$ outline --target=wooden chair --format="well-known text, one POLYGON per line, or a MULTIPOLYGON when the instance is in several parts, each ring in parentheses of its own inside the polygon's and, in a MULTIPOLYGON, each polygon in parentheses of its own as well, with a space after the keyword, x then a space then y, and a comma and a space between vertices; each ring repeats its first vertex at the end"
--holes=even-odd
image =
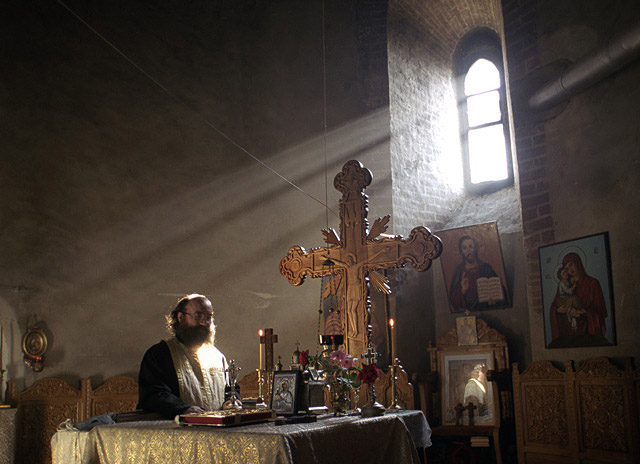
POLYGON ((497 464, 501 464, 502 456, 501 437, 510 430, 509 424, 503 424, 512 420, 512 400, 508 382, 504 382, 509 364, 508 347, 504 335, 493 329, 482 319, 477 318, 476 323, 478 344, 474 345, 459 345, 458 340, 456 323, 437 341, 436 346, 429 345, 430 372, 426 374, 414 374, 413 379, 418 388, 421 407, 432 427, 433 437, 458 437, 470 440, 471 446, 484 439, 472 437, 486 437, 492 440, 497 464), (473 424, 470 424, 470 414, 469 409, 462 410, 460 406, 465 407, 465 392, 478 383, 470 380, 470 372, 478 365, 485 366, 478 370, 487 370, 487 383, 483 386, 485 401, 482 411, 473 410, 473 424))

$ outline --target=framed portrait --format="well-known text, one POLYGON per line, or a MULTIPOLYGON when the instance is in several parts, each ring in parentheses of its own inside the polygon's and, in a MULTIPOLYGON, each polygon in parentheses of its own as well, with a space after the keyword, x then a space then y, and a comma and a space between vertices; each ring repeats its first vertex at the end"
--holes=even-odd
MULTIPOLYGON (((474 425, 495 425, 497 410, 494 400, 498 401, 494 383, 486 381, 486 371, 494 368, 493 350, 484 352, 472 352, 464 351, 444 353, 441 360, 442 372, 442 425, 456 425, 457 419, 456 405, 460 404, 466 407, 472 402, 474 406, 474 425)), ((469 410, 464 410, 459 423, 465 425, 469 425, 469 410)))
POLYGON ((476 316, 464 316, 456 318, 456 331, 458 343, 459 346, 472 345, 477 345, 478 343, 476 320, 476 316))
POLYGON ((501 247, 496 222, 492 222, 437 232, 443 244, 443 251, 440 257, 451 313, 459 313, 511 307, 511 299, 508 290, 501 247))
POLYGON ((546 349, 558 348, 608 346, 617 344, 614 320, 614 305, 608 232, 605 232, 540 247, 539 252, 546 349))
POLYGON ((298 370, 290 370, 286 371, 274 371, 271 392, 270 408, 280 415, 293 415, 298 412, 301 399, 302 381, 302 373, 298 370))

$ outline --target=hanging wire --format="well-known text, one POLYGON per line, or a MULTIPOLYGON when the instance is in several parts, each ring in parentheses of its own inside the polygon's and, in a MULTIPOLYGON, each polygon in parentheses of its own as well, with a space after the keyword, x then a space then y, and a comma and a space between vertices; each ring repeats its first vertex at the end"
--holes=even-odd
MULTIPOLYGON (((326 35, 325 31, 326 27, 325 18, 326 14, 325 9, 325 1, 323 0, 322 5, 322 53, 323 75, 323 125, 324 155, 325 192, 325 208, 326 230, 329 230, 328 197, 328 173, 327 150, 327 101, 326 78, 326 35)), ((323 268, 327 266, 331 267, 335 264, 328 256, 323 263, 323 268)))
MULTIPOLYGON (((323 70, 322 74, 323 90, 323 135, 324 153, 325 209, 325 219, 326 229, 328 229, 328 194, 327 165, 327 111, 326 88, 326 66, 325 43, 325 3, 324 0, 322 2, 322 62, 323 70)), ((320 299, 318 313, 318 322, 316 344, 316 357, 318 355, 320 344, 321 326, 321 322, 324 311, 324 292, 325 278, 322 274, 320 284, 320 299)), ((327 264, 328 258, 322 264, 322 270, 324 274, 325 268, 327 264)))
POLYGON ((325 188, 325 205, 326 229, 329 230, 328 219, 328 181, 327 148, 327 101, 326 78, 326 57, 325 16, 325 2, 323 0, 322 5, 322 53, 323 75, 323 120, 324 158, 325 188))
MULTIPOLYGON (((326 202, 326 193, 324 203, 303 189, 268 165, 258 158, 199 113, 191 106, 181 99, 158 80, 152 76, 94 28, 61 0, 54 0, 58 3, 106 44, 120 55, 124 59, 152 82, 178 103, 190 111, 207 126, 215 131, 232 145, 261 165, 263 167, 303 194, 321 205, 325 206, 325 211, 328 224, 328 212, 331 211, 335 216, 339 216, 334 211, 329 208, 326 202)), ((326 152, 326 122, 325 124, 325 154, 326 152)), ((326 176, 326 154, 325 156, 325 178, 326 176)))
POLYGON ((324 300, 323 297, 323 293, 325 277, 322 275, 320 283, 320 299, 318 310, 318 318, 316 340, 316 345, 315 354, 316 358, 319 354, 320 346, 320 336, 322 335, 321 328, 322 322, 322 318, 324 311, 323 304, 324 300))

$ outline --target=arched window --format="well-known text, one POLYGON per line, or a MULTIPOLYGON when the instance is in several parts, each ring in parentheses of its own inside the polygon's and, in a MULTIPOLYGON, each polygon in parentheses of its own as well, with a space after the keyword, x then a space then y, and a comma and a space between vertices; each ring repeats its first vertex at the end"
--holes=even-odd
POLYGON ((509 138, 509 128, 502 54, 499 38, 491 31, 482 29, 469 34, 461 41, 456 51, 455 58, 462 144, 464 157, 465 184, 469 193, 481 194, 491 192, 513 184, 513 170, 509 138))

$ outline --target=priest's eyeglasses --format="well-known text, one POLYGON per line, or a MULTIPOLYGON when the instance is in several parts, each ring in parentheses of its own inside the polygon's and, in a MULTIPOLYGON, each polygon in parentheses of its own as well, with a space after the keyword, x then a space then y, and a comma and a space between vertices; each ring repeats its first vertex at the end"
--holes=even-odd
POLYGON ((188 312, 184 312, 184 314, 189 316, 193 318, 197 323, 201 323, 203 322, 209 325, 212 321, 212 315, 211 315, 204 313, 198 312, 194 314, 192 314, 188 312))

